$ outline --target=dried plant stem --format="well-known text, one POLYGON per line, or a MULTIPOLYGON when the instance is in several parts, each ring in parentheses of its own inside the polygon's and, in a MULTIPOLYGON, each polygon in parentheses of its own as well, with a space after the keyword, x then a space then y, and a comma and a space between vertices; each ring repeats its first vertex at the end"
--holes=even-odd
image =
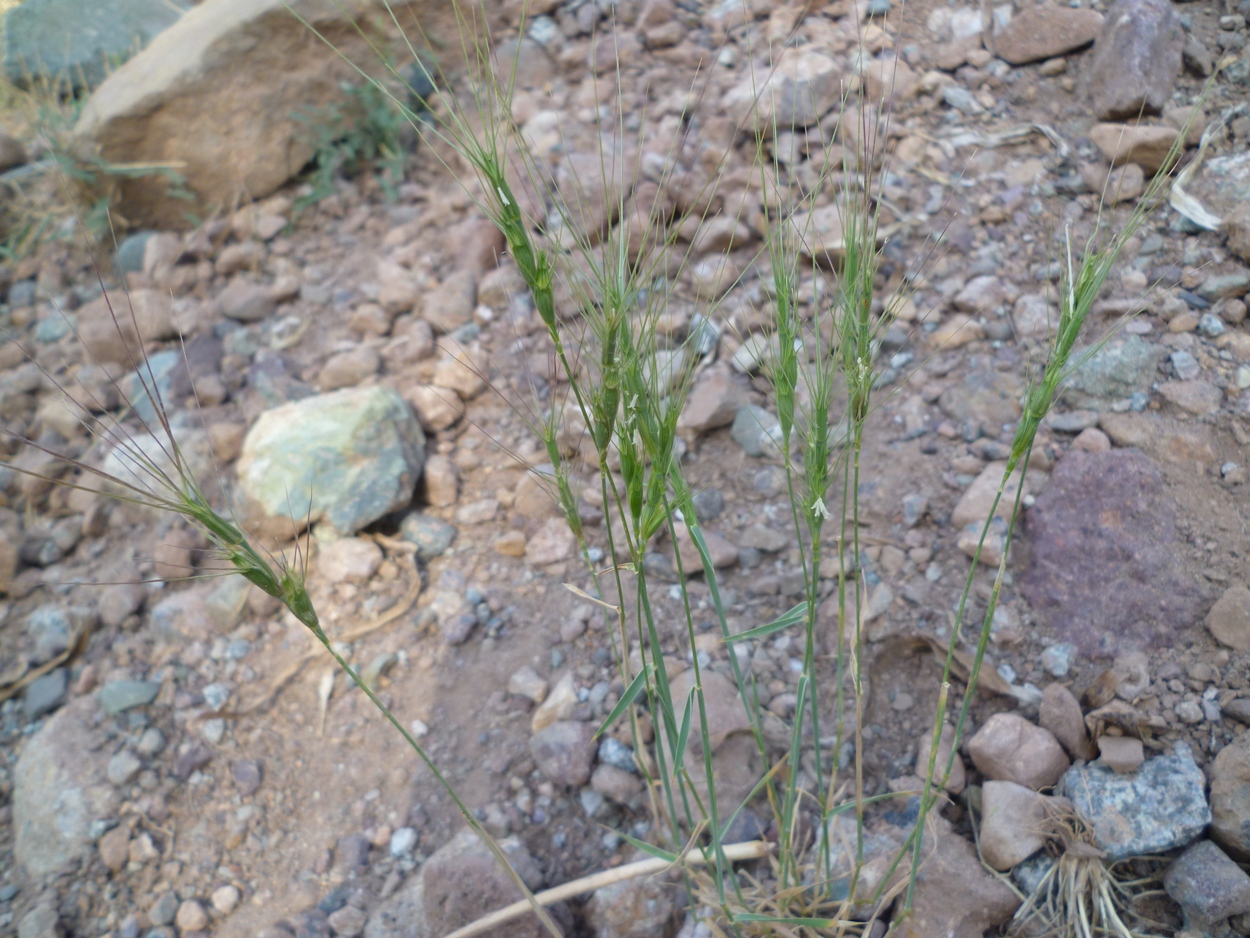
MULTIPOLYGON (((544 907, 579 895, 586 894, 616 883, 663 872, 676 865, 662 858, 649 858, 581 878, 535 894, 534 899, 544 907)), ((448 934, 445 938, 470 938, 517 918, 532 910, 528 901, 520 900, 448 934)), ((723 846, 721 853, 724 859, 731 862, 759 859, 769 854, 773 847, 763 840, 723 846)), ((708 862, 706 852, 690 851, 685 857, 684 864, 699 866, 708 862)))

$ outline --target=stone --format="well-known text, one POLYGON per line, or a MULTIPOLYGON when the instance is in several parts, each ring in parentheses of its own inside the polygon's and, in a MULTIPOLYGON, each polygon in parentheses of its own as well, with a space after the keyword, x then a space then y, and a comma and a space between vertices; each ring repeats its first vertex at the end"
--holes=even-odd
POLYGON ((1107 11, 1095 43, 1092 60, 1084 81, 1096 117, 1102 120, 1132 120, 1143 114, 1159 113, 1171 100, 1174 83, 1180 71, 1185 40, 1180 17, 1168 0, 1116 0, 1107 11))
POLYGON ((726 112, 745 126, 758 126, 768 132, 806 126, 818 122, 837 102, 844 76, 838 62, 828 54, 809 47, 787 48, 779 55, 773 69, 762 75, 748 76, 726 93, 721 103, 726 112))
POLYGON ((538 768, 549 781, 558 786, 577 787, 586 784, 589 780, 597 746, 594 736, 594 727, 587 723, 568 721, 557 721, 534 733, 530 740, 530 751, 538 768))
POLYGON ((240 513, 252 530, 264 535, 289 537, 307 522, 327 521, 340 534, 351 534, 389 513, 406 507, 411 501, 425 458, 425 437, 410 408, 395 391, 377 386, 337 391, 287 403, 262 413, 248 432, 237 466, 240 513))
MULTIPOLYGON (((712 564, 714 569, 723 569, 737 564, 740 559, 740 552, 737 546, 722 535, 709 529, 700 528, 712 564)), ((704 572, 702 559, 685 524, 677 524, 676 551, 680 556, 683 570, 686 576, 696 575, 704 572)))
POLYGON ((130 848, 130 828, 125 825, 119 825, 105 833, 96 844, 101 860, 111 871, 116 872, 122 869, 129 862, 130 848))
POLYGON ((477 278, 471 270, 461 270, 450 275, 437 287, 426 295, 423 302, 423 315, 437 333, 449 333, 471 322, 477 298, 477 278))
POLYGON ((400 827, 393 832, 388 842, 388 853, 393 857, 399 858, 411 855, 416 846, 419 839, 419 832, 413 827, 400 827))
MULTIPOLYGON (((948 724, 944 724, 941 734, 934 771, 935 782, 940 782, 945 772, 947 763, 950 759, 954 737, 954 728, 948 724)), ((951 774, 944 787, 946 791, 953 795, 957 795, 965 789, 967 780, 966 769, 961 756, 957 754, 951 766, 951 774)), ((919 740, 915 765, 915 774, 923 779, 927 776, 929 759, 932 751, 932 733, 924 733, 919 740)))
POLYGON ((982 785, 981 804, 982 823, 979 838, 982 856, 991 867, 1001 872, 1011 869, 1043 848, 1054 830, 1053 825, 1058 816, 1071 807, 1065 799, 1045 796, 1012 781, 990 780, 982 785))
POLYGON ((207 927, 209 920, 206 912, 198 901, 190 899, 182 902, 175 916, 175 923, 181 932, 200 931, 207 927))
POLYGON ((222 915, 228 915, 237 907, 241 899, 241 895, 237 887, 227 884, 215 889, 210 896, 210 901, 215 911, 222 915))
POLYGON ((937 400, 942 412, 955 421, 977 423, 988 435, 998 436, 1005 425, 1014 424, 1021 414, 1021 401, 1025 388, 1020 378, 1012 372, 998 370, 975 362, 962 380, 947 388, 937 400))
POLYGON ((1066 686, 1058 683, 1051 683, 1044 690, 1039 712, 1039 725, 1053 734, 1072 760, 1091 760, 1094 754, 1092 746, 1079 702, 1066 686))
MULTIPOLYGON (((993 462, 986 465, 960 498, 951 514, 951 523, 962 529, 971 524, 980 528, 989 517, 999 485, 1002 481, 1006 467, 1006 462, 993 462)), ((1009 522, 1020 487, 1021 474, 1018 469, 1010 478, 993 516, 1005 522, 1009 522)), ((1031 488, 1026 478, 1025 495, 1029 494, 1031 488)))
POLYGON ((1130 335, 1119 341, 1113 341, 1099 347, 1084 347, 1073 352, 1073 360, 1082 361, 1065 386, 1062 399, 1074 407, 1101 410, 1114 401, 1130 397, 1134 393, 1147 390, 1157 373, 1157 366, 1163 355, 1163 349, 1138 336, 1130 335))
POLYGON ((1113 205, 1136 200, 1144 192, 1146 184, 1145 171, 1137 163, 1129 162, 1109 171, 1106 165, 1098 163, 1090 163, 1082 165, 1079 172, 1087 187, 1097 194, 1103 205, 1113 205))
POLYGON ((86 304, 78 310, 78 338, 95 363, 114 363, 129 367, 141 360, 143 344, 174 338, 176 334, 172 316, 172 300, 158 290, 138 289, 130 291, 128 299, 118 300, 105 294, 86 304))
POLYGON ((107 714, 116 715, 132 708, 149 704, 154 701, 161 687, 157 682, 124 679, 106 682, 98 693, 99 704, 107 714))
POLYGON ((56 668, 34 680, 27 686, 23 701, 24 714, 27 721, 33 721, 55 710, 65 702, 68 688, 68 671, 64 668, 56 668))
POLYGON ((378 352, 370 346, 362 345, 355 348, 332 355, 325 363, 317 377, 317 385, 321 391, 331 391, 355 386, 370 377, 378 373, 381 367, 381 358, 378 352))
POLYGON ((777 417, 765 409, 755 405, 748 405, 738 408, 732 423, 732 437, 749 456, 758 457, 781 452, 781 428, 777 417))
POLYGON ((577 544, 576 538, 563 518, 550 518, 528 539, 525 555, 530 564, 543 565, 565 560, 575 555, 577 544))
POLYGON ((169 925, 174 922, 180 903, 177 895, 171 891, 163 892, 152 906, 148 909, 147 916, 150 922, 157 927, 169 925))
POLYGON ((1250 589, 1239 583, 1229 587, 1211 609, 1206 618, 1206 625, 1212 636, 1222 644, 1239 651, 1250 651, 1250 589))
POLYGON ((613 765, 601 764, 595 767, 591 777, 591 787, 606 798, 619 804, 631 805, 643 791, 643 784, 635 774, 613 765))
POLYGON ((451 389, 464 400, 471 400, 480 394, 487 385, 479 351, 462 349, 445 355, 435 366, 434 384, 442 388, 451 389))
MULTIPOLYGON (((1010 919, 1021 903, 1015 892, 984 869, 971 842, 954 833, 946 819, 935 813, 930 815, 936 838, 926 835, 922 844, 923 861, 917 873, 911 915, 902 918, 897 910, 889 932, 898 938, 935 938, 939 936, 974 936, 995 931, 1010 919)), ((900 871, 905 882, 907 868, 904 864, 900 871)), ((896 839, 901 843, 904 833, 899 831, 896 839)), ((884 858, 887 864, 892 860, 892 853, 884 858)))
POLYGON ((527 544, 527 540, 523 532, 514 529, 501 535, 492 542, 493 549, 501 555, 515 557, 524 557, 527 544))
POLYGON ((1217 412, 1224 398, 1223 392, 1212 383, 1202 380, 1185 381, 1173 380, 1164 382, 1159 386, 1159 393, 1166 400, 1189 413, 1197 415, 1207 415, 1217 412))
POLYGON ((127 784, 135 778, 142 768, 142 762, 129 749, 123 749, 109 759, 106 770, 106 776, 111 784, 119 787, 127 784))
POLYGON ((147 592, 139 583, 117 583, 101 588, 97 605, 97 611, 101 624, 108 628, 118 628, 131 616, 142 608, 147 598, 147 592))
POLYGON ((1169 896, 1180 905, 1184 914, 1186 927, 1211 932, 1213 926, 1233 916, 1250 912, 1250 876, 1210 840, 1202 840, 1189 847, 1170 864, 1164 876, 1164 886, 1169 896))
MULTIPOLYGON (((439 938, 523 897, 509 874, 503 870, 491 852, 471 830, 462 830, 448 843, 435 852, 394 894, 374 907, 364 928, 365 938, 439 938)), ((542 873, 537 863, 517 837, 511 837, 498 841, 501 849, 528 888, 535 891, 542 886, 542 873)), ((513 920, 495 931, 513 938, 544 938, 550 934, 534 915, 513 920)))
POLYGON ((406 516, 401 524, 401 538, 417 545, 417 557, 428 560, 441 555, 449 549, 457 536, 458 530, 454 525, 435 516, 421 512, 415 512, 406 516))
POLYGON ((316 572, 329 583, 362 583, 370 579, 377 571, 383 560, 382 550, 375 542, 361 538, 342 538, 317 547, 316 572))
POLYGON ((1210 837, 1235 859, 1241 862, 1250 861, 1250 732, 1238 735, 1217 754, 1210 767, 1211 787, 1210 795, 1211 817, 1210 837))
POLYGON ((465 413, 465 405, 462 399, 452 390, 434 385, 418 384, 405 389, 404 396, 412 406, 423 428, 428 432, 432 433, 448 429, 457 423, 465 413))
POLYGON ((1061 793, 1071 800, 1077 813, 1091 828, 1097 844, 1111 862, 1137 856, 1166 852, 1184 847, 1199 837, 1213 818, 1205 798, 1203 773, 1195 764, 1188 748, 1183 742, 1175 742, 1172 753, 1147 759, 1134 774, 1121 774, 1095 763, 1073 766, 1064 776, 1060 786, 1061 793))
POLYGON ((993 50, 998 57, 1014 65, 1020 65, 1060 56, 1087 45, 1095 40, 1103 25, 1103 17, 1094 11, 1047 4, 1021 10, 1000 30, 994 35, 993 50))
POLYGON ((1093 453, 1102 453, 1109 452, 1111 448, 1111 441, 1107 434, 1096 427, 1090 427, 1081 431, 1073 441, 1073 448, 1081 451, 1093 453))
POLYGON ((507 687, 509 693, 524 697, 532 701, 536 704, 541 704, 546 698, 549 689, 548 682, 537 673, 532 666, 526 665, 514 672, 509 678, 507 687))
POLYGON ((678 428, 701 434, 731 424, 745 401, 745 397, 727 369, 715 366, 703 373, 690 391, 678 421, 678 428))
POLYGON ((991 275, 983 275, 971 279, 955 296, 952 302, 956 310, 969 313, 982 313, 990 311, 1006 302, 1007 294, 1005 286, 998 277, 991 275))
POLYGON ((270 290, 246 277, 239 276, 232 279, 215 298, 216 305, 223 315, 232 320, 246 323, 257 322, 264 319, 272 313, 276 305, 270 290))
POLYGON ((556 722, 569 720, 579 702, 576 684, 572 673, 564 673, 551 689, 543 702, 535 711, 531 720, 531 732, 536 733, 556 722))
POLYGON ((5 78, 17 85, 68 82, 75 88, 97 86, 117 60, 133 54, 137 46, 145 46, 156 36, 174 24, 188 5, 183 2, 167 3, 162 0, 126 0, 106 6, 77 0, 28 0, 7 12, 0 33, 4 41, 3 59, 5 78))
POLYGON ((262 782, 263 774, 260 762, 252 760, 243 760, 235 764, 234 771, 234 781, 241 797, 249 797, 257 792, 262 782))
POLYGON ((366 921, 366 912, 352 905, 346 905, 327 916, 327 922, 332 932, 345 938, 353 938, 363 931, 366 921))
POLYGON ((61 938, 63 931, 56 908, 48 902, 42 902, 23 915, 17 926, 17 938, 61 938))
POLYGON ((1182 551, 1176 531, 1174 505, 1152 460, 1137 451, 1117 450, 1100 454, 1072 451, 1058 463, 1047 486, 1026 514, 1024 530, 1029 540, 1029 559, 1020 580, 1022 593, 1036 613, 1061 640, 1074 644, 1085 656, 1104 656, 1175 643, 1182 630, 1201 619, 1203 600, 1197 588, 1175 561, 1182 551))
POLYGON ((1178 132, 1172 127, 1138 124, 1099 123, 1091 129, 1089 137, 1113 166, 1129 163, 1137 164, 1147 173, 1156 174, 1167 162, 1172 149, 1178 138, 1178 132))
POLYGON ((616 883, 596 890, 587 904, 586 913, 594 938, 672 938, 680 921, 681 905, 680 886, 658 877, 644 877, 616 883))
POLYGON ((434 507, 446 507, 456 504, 459 492, 459 473, 454 463, 449 457, 439 454, 434 454, 427 457, 423 475, 424 487, 427 503, 434 507))
POLYGON ((395 21, 381 3, 363 2, 349 6, 301 0, 222 0, 194 7, 106 79, 88 100, 74 129, 72 145, 76 153, 95 154, 106 161, 176 163, 193 200, 180 198, 158 174, 118 179, 118 208, 132 224, 168 229, 186 228, 189 213, 202 217, 269 195, 306 166, 315 149, 305 116, 345 101, 344 82, 359 82, 355 66, 385 71, 375 49, 389 46, 398 24, 419 16, 425 37, 441 37, 455 44, 456 24, 452 10, 419 0, 392 0, 395 21), (334 37, 331 44, 315 41, 315 35, 334 37), (276 84, 268 78, 281 73, 285 81, 276 84), (266 37, 258 47, 255 36, 266 37))
POLYGON ((1124 774, 1135 772, 1144 761, 1144 751, 1141 739, 1133 737, 1104 735, 1099 738, 1098 743, 1101 764, 1117 772, 1124 774))
POLYGON ((117 793, 106 777, 106 754, 95 748, 98 740, 92 725, 96 702, 86 695, 61 708, 26 742, 13 772, 12 816, 14 858, 33 877, 44 877, 87 855, 92 843, 91 827, 95 820, 114 816, 118 805, 117 793))
POLYGON ((969 741, 968 750, 975 765, 988 779, 1012 781, 1035 790, 1055 784, 1069 767, 1069 760, 1058 742, 1051 733, 1016 714, 999 713, 992 715, 969 741))

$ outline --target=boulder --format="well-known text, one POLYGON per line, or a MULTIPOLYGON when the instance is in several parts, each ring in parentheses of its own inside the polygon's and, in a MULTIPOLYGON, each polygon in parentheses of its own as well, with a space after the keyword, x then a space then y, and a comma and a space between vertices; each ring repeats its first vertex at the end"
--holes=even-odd
POLYGON ((339 534, 352 534, 383 516, 410 504, 425 461, 425 437, 410 408, 393 389, 376 386, 343 390, 290 402, 262 413, 245 438, 237 467, 240 514, 250 529, 263 536, 289 537, 307 522, 327 521, 339 534))
MULTIPOLYGON (((74 130, 74 150, 118 163, 175 164, 193 201, 171 195, 168 179, 156 173, 118 181, 119 209, 131 223, 160 228, 186 228, 191 212, 201 217, 271 193, 301 170, 314 153, 306 116, 344 101, 343 81, 361 81, 353 65, 382 74, 384 66, 375 48, 389 49, 396 38, 388 5, 378 0, 293 0, 209 0, 191 9, 100 85, 87 103, 74 130)), ((400 23, 419 18, 425 37, 456 36, 453 7, 428 0, 390 0, 400 23)))
POLYGON ((190 4, 189 0, 114 0, 106 4, 94 0, 26 0, 11 9, 2 19, 4 77, 16 84, 34 83, 42 79, 54 82, 68 81, 75 87, 93 87, 103 80, 108 66, 118 59, 132 54, 175 23, 190 4))

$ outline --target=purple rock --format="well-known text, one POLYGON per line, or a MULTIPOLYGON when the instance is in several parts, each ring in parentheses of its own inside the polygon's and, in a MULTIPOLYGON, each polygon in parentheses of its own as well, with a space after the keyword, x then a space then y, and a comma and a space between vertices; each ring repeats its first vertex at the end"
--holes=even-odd
POLYGON ((1206 604, 1193 576, 1184 569, 1181 558, 1186 554, 1176 534, 1175 507, 1152 460, 1135 450, 1116 450, 1104 453, 1071 452, 1058 463, 1048 486, 1024 518, 1030 549, 1021 582, 1022 594, 1060 640, 1073 643, 1086 656, 1105 656, 1172 643, 1202 618, 1206 604))

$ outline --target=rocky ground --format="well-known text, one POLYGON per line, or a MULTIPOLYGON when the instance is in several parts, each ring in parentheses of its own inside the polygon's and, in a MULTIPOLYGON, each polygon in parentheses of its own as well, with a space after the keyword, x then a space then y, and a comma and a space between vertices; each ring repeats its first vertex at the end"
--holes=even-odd
MULTIPOLYGON (((642 147, 633 201, 688 209, 729 154, 665 324, 676 341, 694 333, 702 356, 683 424, 685 458, 735 631, 765 623, 795 603, 803 588, 782 473, 762 431, 773 418, 758 364, 769 321, 751 137, 734 134, 749 102, 750 61, 771 43, 788 43, 778 86, 815 107, 769 144, 788 180, 811 186, 822 143, 856 158, 855 121, 837 122, 838 83, 859 74, 870 95, 890 97, 879 295, 914 288, 884 340, 881 403, 871 420, 861 488, 870 690, 864 729, 868 793, 909 790, 924 759, 944 644, 1028 383, 1045 352, 1064 233, 1080 245, 1098 219, 1122 225, 1178 132, 1192 161, 1204 127, 1223 116, 1186 191, 1226 224, 1214 232, 1165 207, 1130 242, 1095 310, 1087 356, 1043 430, 1026 483, 1024 522, 994 626, 987 691, 977 697, 908 935, 976 934, 1003 926, 1020 902, 1007 884, 1035 877, 1050 798, 1068 798, 1111 860, 1180 851, 1154 914, 1164 932, 1250 933, 1250 878, 1232 862, 1250 860, 1250 541, 1243 512, 1250 431, 1250 217, 1247 7, 1142 0, 991 11, 925 2, 795 7, 620 2, 610 46, 610 3, 544 1, 522 44, 514 116, 537 154, 566 179, 600 143, 598 120, 618 105, 642 147), (621 94, 603 65, 609 48, 620 61, 621 94), (1096 341, 1125 314, 1137 314, 1104 346, 1096 341), (967 838, 977 817, 983 868, 967 838), (1193 112, 1215 64, 1225 69, 1193 112)), ((596 744, 590 735, 621 694, 604 615, 563 586, 589 587, 572 540, 531 468, 547 458, 517 408, 559 397, 544 333, 492 228, 429 147, 418 149, 394 201, 368 176, 299 212, 300 184, 187 232, 140 232, 98 264, 71 242, 0 267, 0 323, 23 343, 0 346, 0 415, 7 429, 0 483, 0 932, 42 935, 438 935, 512 898, 428 772, 291 618, 239 578, 184 579, 214 567, 194 533, 169 517, 30 478, 15 468, 74 477, 23 437, 97 464, 109 448, 90 445, 56 381, 98 415, 117 407, 104 368, 127 359, 135 334, 114 327, 95 272, 145 340, 182 448, 201 478, 223 485, 251 529, 283 541, 315 492, 311 590, 327 630, 510 850, 531 885, 555 885, 633 858, 617 830, 645 837, 652 822, 625 731, 596 744)), ((696 652, 712 665, 705 684, 725 786, 749 791, 755 769, 704 583, 693 578, 698 647, 686 648, 676 585, 659 608, 675 681, 696 652)), ((577 935, 703 935, 676 888, 648 879, 557 910, 577 935)), ((793 715, 798 642, 786 634, 745 651, 777 739, 793 715)), ((585 468, 579 493, 592 547, 608 550, 595 476, 585 468)), ((873 823, 872 851, 888 851, 910 821, 905 802, 873 823)), ((994 568, 981 564, 967 621, 981 621, 994 568)), ((656 544, 651 575, 674 584, 671 546, 656 544)), ((837 237, 818 207, 811 251, 820 256, 837 237)), ((750 839, 768 828, 758 804, 735 833, 750 839)), ((24 143, 0 137, 0 154, 19 164, 24 143)), ((561 441, 586 452, 571 420, 561 441)), ((499 933, 539 934, 528 922, 499 933)))

